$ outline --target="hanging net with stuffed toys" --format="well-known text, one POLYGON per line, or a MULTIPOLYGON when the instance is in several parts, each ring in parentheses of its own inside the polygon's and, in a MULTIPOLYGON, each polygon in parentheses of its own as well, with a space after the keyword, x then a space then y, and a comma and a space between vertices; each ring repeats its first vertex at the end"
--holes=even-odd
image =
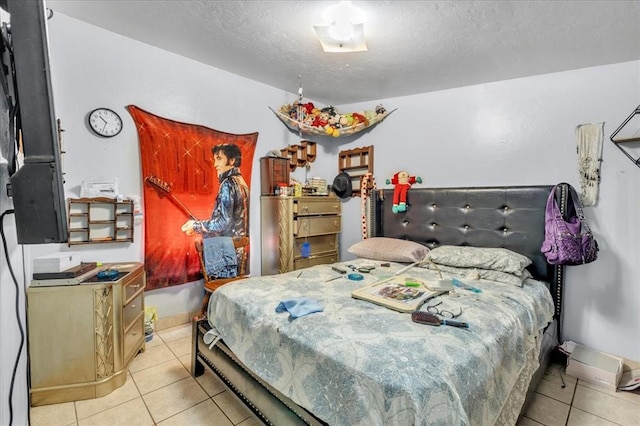
POLYGON ((274 113, 289 129, 302 135, 313 135, 338 137, 349 136, 372 127, 381 122, 396 110, 387 111, 382 105, 377 105, 374 110, 367 110, 359 112, 340 113, 334 106, 319 107, 310 102, 304 102, 301 83, 298 92, 298 98, 291 104, 282 105, 277 111, 269 107, 274 113))

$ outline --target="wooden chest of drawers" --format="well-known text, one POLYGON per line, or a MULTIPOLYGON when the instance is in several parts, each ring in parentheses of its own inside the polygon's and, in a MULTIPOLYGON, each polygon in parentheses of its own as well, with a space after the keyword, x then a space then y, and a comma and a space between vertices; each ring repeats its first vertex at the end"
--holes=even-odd
POLYGON ((286 272, 319 264, 335 263, 339 261, 338 248, 338 238, 341 231, 341 202, 336 196, 308 196, 298 197, 264 196, 261 200, 261 227, 262 275, 269 275, 286 272), (309 249, 308 257, 304 252, 303 246, 307 242, 309 249))
POLYGON ((100 269, 113 268, 122 273, 117 281, 87 282, 77 285, 42 287, 31 287, 27 290, 29 357, 31 373, 30 393, 32 406, 101 397, 111 392, 125 383, 128 368, 135 355, 144 348, 144 306, 145 272, 142 264, 137 263, 103 265, 100 269))

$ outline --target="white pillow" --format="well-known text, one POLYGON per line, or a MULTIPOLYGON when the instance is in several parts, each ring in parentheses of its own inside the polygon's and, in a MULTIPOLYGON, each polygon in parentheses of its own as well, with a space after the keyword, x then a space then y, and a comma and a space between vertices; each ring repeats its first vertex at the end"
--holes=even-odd
POLYGON ((348 248, 348 252, 358 257, 362 258, 393 262, 406 262, 411 263, 423 260, 429 252, 429 248, 418 243, 406 240, 384 237, 372 237, 354 244, 348 248))

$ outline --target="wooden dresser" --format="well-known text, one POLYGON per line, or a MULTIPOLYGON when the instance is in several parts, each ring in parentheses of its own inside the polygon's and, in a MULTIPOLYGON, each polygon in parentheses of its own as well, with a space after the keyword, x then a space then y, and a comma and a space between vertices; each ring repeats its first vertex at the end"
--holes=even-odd
POLYGON ((128 368, 135 355, 144 348, 145 341, 144 328, 144 292, 146 281, 144 266, 140 263, 103 264, 96 272, 109 268, 118 270, 119 274, 115 281, 90 281, 75 285, 40 287, 29 287, 27 291, 27 303, 31 406, 35 406, 101 397, 108 394, 125 383, 128 368))
POLYGON ((304 196, 300 197, 284 196, 262 196, 261 201, 261 225, 262 275, 271 275, 304 268, 320 264, 334 263, 339 261, 338 240, 341 229, 341 200, 334 196, 304 196), (303 253, 303 243, 308 243, 309 253, 303 253))

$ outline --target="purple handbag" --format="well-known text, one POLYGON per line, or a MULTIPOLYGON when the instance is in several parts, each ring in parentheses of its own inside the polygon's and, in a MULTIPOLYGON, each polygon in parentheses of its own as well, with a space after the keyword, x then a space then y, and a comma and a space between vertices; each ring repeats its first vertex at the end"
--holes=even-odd
POLYGON ((541 249, 549 264, 556 265, 576 265, 589 263, 595 261, 597 257, 598 245, 583 215, 582 206, 577 193, 571 185, 565 184, 568 189, 568 198, 567 205, 571 215, 567 221, 564 220, 556 199, 556 190, 560 184, 552 188, 547 201, 545 219, 545 239, 542 245, 541 249), (573 211, 570 210, 573 205, 573 211))

